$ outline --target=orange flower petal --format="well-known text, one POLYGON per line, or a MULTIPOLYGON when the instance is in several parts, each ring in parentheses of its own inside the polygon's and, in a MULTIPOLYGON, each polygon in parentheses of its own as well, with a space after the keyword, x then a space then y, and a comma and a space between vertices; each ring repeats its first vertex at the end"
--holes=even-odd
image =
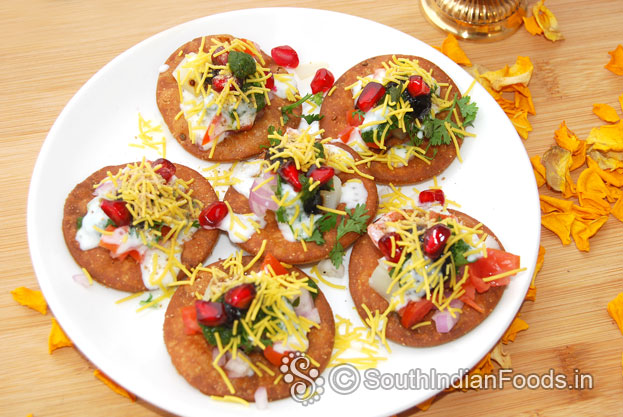
POLYGON ((611 123, 617 122, 620 119, 615 109, 611 106, 607 104, 603 103, 597 103, 593 105, 593 113, 597 116, 604 121, 611 123))
POLYGON ((537 275, 540 271, 544 263, 545 249, 542 245, 540 245, 535 270, 533 274, 531 283, 525 298, 527 300, 535 301, 536 295, 536 291, 535 280, 537 275))
POLYGON ((580 141, 576 135, 571 131, 568 128, 564 120, 560 125, 558 129, 554 132, 556 142, 559 146, 573 153, 577 151, 580 146, 580 141))
POLYGON ((67 337, 62 329, 59 325, 55 318, 52 318, 52 327, 48 339, 48 343, 49 355, 55 350, 64 347, 69 347, 73 346, 72 341, 67 337))
POLYGON ((441 52, 448 57, 458 64, 462 65, 471 66, 472 64, 468 57, 459 45, 458 41, 453 34, 449 33, 443 42, 441 48, 441 52))
POLYGON ((608 219, 608 216, 602 216, 595 220, 584 220, 577 218, 573 223, 571 229, 571 234, 579 251, 590 251, 589 239, 596 234, 599 229, 603 226, 608 219))
POLYGON ((540 201, 541 210, 543 213, 560 212, 571 212, 573 202, 569 200, 565 200, 557 198, 544 195, 539 195, 540 201))
POLYGON ((592 150, 602 151, 606 152, 611 151, 619 152, 623 151, 623 121, 619 120, 618 123, 598 127, 591 130, 586 140, 588 145, 592 145, 592 150))
POLYGON ((527 118, 527 111, 518 111, 514 116, 510 118, 511 121, 519 135, 524 139, 527 139, 529 132, 533 130, 531 125, 527 118))
POLYGON ((563 245, 568 245, 571 241, 570 236, 571 230, 571 226, 577 215, 570 213, 550 213, 541 216, 541 224, 548 229, 555 233, 560 239, 563 245))
MULTIPOLYGON (((623 187, 623 169, 603 170, 596 161, 595 161, 589 156, 587 159, 588 167, 598 174, 603 181, 616 187, 623 187)), ((612 194, 609 191, 607 194, 608 195, 612 194)))
POLYGON ((22 305, 26 306, 39 312, 44 315, 47 313, 47 304, 45 300, 41 291, 37 290, 32 290, 26 287, 19 287, 11 291, 11 293, 15 301, 22 305))
POLYGON ((523 17, 523 19, 524 25, 526 29, 530 34, 535 35, 539 35, 543 33, 543 31, 539 25, 538 24, 534 16, 527 17, 529 18, 523 17))
POLYGON ((613 319, 615 321, 621 332, 623 335, 623 293, 620 293, 612 300, 607 304, 607 310, 609 314, 613 319))
POLYGON ((545 177, 546 175, 546 171, 545 167, 541 164, 541 157, 538 155, 536 155, 532 157, 531 156, 530 160, 532 164, 535 177, 538 187, 540 187, 546 183, 545 177))
POLYGON ((125 389, 112 380, 105 374, 98 369, 94 370, 94 376, 101 380, 105 384, 112 390, 116 393, 130 399, 132 402, 136 401, 136 396, 125 389))
POLYGON ((623 75, 623 48, 621 44, 620 44, 612 51, 607 52, 611 57, 609 62, 604 67, 617 75, 623 75))
POLYGON ((418 404, 416 406, 419 410, 424 411, 428 410, 434 401, 436 397, 437 396, 434 396, 430 398, 429 399, 418 404))
POLYGON ((568 170, 565 175, 565 187, 563 191, 562 191, 564 199, 565 198, 570 198, 577 195, 576 191, 576 187, 570 175, 571 174, 568 170))
POLYGON ((580 144, 576 152, 572 153, 572 162, 570 167, 570 171, 572 171, 583 166, 586 161, 586 141, 579 140, 579 144, 580 144))
POLYGON ((517 334, 522 331, 526 330, 530 327, 524 320, 517 316, 511 324, 504 334, 501 339, 502 343, 507 344, 510 342, 514 342, 517 334))
POLYGON ((577 186, 577 191, 581 206, 585 206, 588 199, 591 203, 591 205, 598 208, 607 206, 607 210, 609 211, 610 207, 603 199, 610 196, 609 190, 600 176, 597 170, 594 167, 583 170, 578 179, 577 186))
POLYGON ((517 109, 524 110, 530 114, 535 115, 535 110, 532 98, 531 93, 528 87, 521 84, 512 84, 511 87, 515 91, 514 100, 514 104, 517 109))
POLYGON ((614 216, 619 220, 623 222, 623 197, 619 197, 619 198, 616 203, 612 206, 611 212, 613 216, 614 216))
POLYGON ((622 111, 623 113, 623 94, 621 94, 618 98, 619 103, 622 111))
POLYGON ((557 20, 555 16, 544 4, 544 0, 540 0, 533 8, 533 16, 535 17, 536 21, 539 26, 543 31, 546 38, 552 41, 556 41, 564 39, 563 35, 560 31, 557 20))
POLYGON ((602 170, 614 170, 623 169, 623 153, 609 152, 603 153, 599 151, 594 150, 588 151, 588 156, 590 156, 602 170))
POLYGON ((604 214, 602 207, 598 209, 591 206, 581 206, 573 204, 571 212, 577 215, 577 217, 586 220, 594 220, 604 216, 605 212, 604 214))
POLYGON ((527 86, 530 80, 534 68, 529 57, 525 57, 519 56, 514 65, 510 67, 506 66, 502 69, 497 71, 491 71, 481 74, 481 77, 487 80, 491 83, 491 86, 494 90, 499 91, 504 87, 513 84, 522 84, 527 86))

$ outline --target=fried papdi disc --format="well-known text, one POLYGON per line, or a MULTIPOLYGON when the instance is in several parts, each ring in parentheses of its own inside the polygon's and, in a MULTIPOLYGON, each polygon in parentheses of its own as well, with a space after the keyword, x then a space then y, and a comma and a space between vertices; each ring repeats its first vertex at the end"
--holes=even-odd
MULTIPOLYGON (((236 243, 241 249, 256 255, 266 239, 266 252, 271 254, 281 261, 290 264, 300 265, 315 262, 327 258, 335 245, 337 237, 337 228, 343 216, 338 216, 336 227, 324 233, 325 244, 321 245, 311 242, 305 242, 307 248, 305 252, 303 244, 299 242, 291 242, 285 239, 279 228, 274 211, 267 210, 265 215, 266 225, 259 233, 254 233, 247 242, 236 243)), ((373 181, 362 177, 356 174, 341 173, 337 175, 343 183, 351 179, 360 179, 368 194, 366 202, 366 213, 369 217, 366 224, 369 224, 376 214, 378 203, 378 196, 376 186, 373 181)), ((239 214, 252 213, 248 199, 230 186, 223 200, 230 204, 234 212, 239 214)), ((349 246, 361 235, 354 232, 350 232, 341 238, 340 242, 345 249, 349 246)), ((331 144, 345 150, 351 154, 356 161, 361 159, 349 146, 338 143, 331 144)), ((368 170, 361 164, 358 168, 365 174, 369 174, 368 170)), ((346 204, 340 204, 336 209, 344 210, 346 204)))
MULTIPOLYGON (((347 71, 335 82, 335 90, 331 95, 324 98, 320 112, 324 116, 320 122, 320 128, 325 130, 324 136, 336 138, 348 125, 346 117, 348 112, 355 109, 351 90, 345 90, 345 88, 357 82, 357 77, 364 77, 383 67, 382 63, 392 60, 392 55, 383 55, 364 60, 347 71)), ((453 143, 448 145, 431 146, 425 155, 428 158, 433 158, 428 163, 416 157, 410 159, 407 166, 390 169, 386 163, 376 162, 371 162, 370 169, 371 173, 379 183, 406 184, 421 182, 439 174, 451 164, 458 154, 453 143)), ((417 60, 421 68, 427 71, 433 70, 432 76, 439 83, 446 83, 450 86, 440 87, 440 96, 444 98, 448 88, 452 87, 449 98, 451 98, 456 94, 461 98, 459 90, 453 80, 442 70, 438 66, 427 60, 419 57, 407 55, 396 55, 397 58, 406 58, 412 60, 417 60)), ((386 144, 394 145, 400 143, 408 142, 408 140, 401 140, 388 134, 386 144)), ((429 142, 426 138, 420 146, 423 150, 427 148, 429 142)), ((446 116, 447 112, 442 112, 436 116, 441 119, 446 116)), ((458 145, 462 145, 462 139, 457 137, 458 145)))
MULTIPOLYGON (((281 107, 292 103, 287 100, 274 96, 262 111, 258 114, 251 130, 230 133, 224 140, 217 144, 212 158, 209 157, 211 149, 203 150, 190 139, 188 124, 183 116, 175 119, 180 111, 180 94, 177 81, 173 75, 174 71, 188 53, 198 52, 203 38, 196 38, 177 49, 166 61, 167 69, 159 75, 156 94, 157 105, 171 133, 184 149, 200 159, 219 161, 238 161, 259 154, 262 150, 262 146, 269 146, 268 133, 269 126, 280 127, 281 107)), ((206 36, 203 50, 207 53, 213 44, 211 39, 215 39, 221 42, 232 41, 234 37, 225 34, 206 36)), ((267 55, 262 51, 262 55, 265 62, 264 68, 269 68, 272 73, 288 73, 283 67, 279 66, 267 55)), ((299 123, 299 117, 291 117, 286 126, 296 128, 299 123)), ((302 107, 298 106, 292 113, 296 116, 300 116, 302 107)))
MULTIPOLYGON (((502 296, 505 286, 493 287, 481 294, 476 291, 475 300, 485 311, 481 313, 466 305, 456 325, 447 333, 437 333, 434 323, 411 330, 402 326, 398 314, 393 312, 388 315, 388 321, 386 331, 386 338, 403 345, 414 347, 422 347, 435 346, 458 338, 474 328, 489 315, 502 296)), ((367 314, 361 305, 365 304, 371 312, 378 311, 382 314, 387 308, 390 303, 369 286, 369 279, 378 264, 377 260, 383 256, 380 250, 375 246, 367 234, 359 239, 354 245, 349 264, 349 289, 358 313, 362 319, 367 319, 367 314)), ((479 222, 466 214, 453 210, 449 210, 463 224, 468 227, 475 227, 479 222)), ((502 244, 489 228, 483 225, 482 230, 497 241, 503 250, 502 244)), ((435 311, 430 311, 421 321, 430 321, 435 311)))
MULTIPOLYGON (((193 305, 196 299, 195 293, 203 294, 212 276, 208 271, 200 271, 193 286, 180 286, 173 296, 166 311, 164 325, 164 340, 173 364, 180 374, 193 386, 205 394, 219 396, 232 395, 218 372, 212 365, 214 346, 209 345, 202 334, 185 335, 181 307, 193 305)), ((254 402, 254 393, 261 386, 266 388, 269 401, 285 398, 290 395, 290 385, 282 379, 276 385, 273 380, 282 373, 278 368, 265 359, 262 352, 254 352, 247 355, 254 364, 260 362, 275 373, 271 376, 263 370, 261 377, 256 374, 250 377, 234 378, 230 379, 236 391, 233 395, 254 402)), ((320 290, 315 300, 315 306, 318 310, 321 322, 319 328, 312 328, 308 334, 309 346, 306 354, 319 364, 318 371, 322 372, 329 362, 334 344, 335 325, 332 311, 325 297, 320 290)), ((221 261, 210 265, 225 270, 221 261)), ((243 264, 247 264, 252 258, 246 255, 243 259, 243 264)), ((259 261, 250 271, 259 271, 260 267, 259 261)), ((306 276, 301 270, 294 268, 301 276, 306 276)))
MULTIPOLYGON (((128 164, 113 166, 107 166, 94 173, 85 180, 76 186, 66 199, 62 226, 64 238, 70 253, 79 265, 87 270, 93 279, 107 286, 121 291, 136 292, 148 290, 143 283, 142 275, 139 264, 131 257, 127 257, 122 261, 112 258, 109 250, 101 247, 83 251, 76 239, 77 225, 78 218, 83 217, 87 212, 87 205, 94 197, 94 186, 107 177, 107 172, 116 173, 128 164)), ((182 263, 188 268, 192 268, 203 262, 211 253, 218 237, 218 230, 206 230, 201 228, 194 233, 191 239, 183 244, 182 263)), ((186 181, 193 180, 189 187, 192 192, 192 197, 203 202, 207 206, 218 199, 209 182, 197 172, 183 165, 175 164, 177 177, 186 181)))

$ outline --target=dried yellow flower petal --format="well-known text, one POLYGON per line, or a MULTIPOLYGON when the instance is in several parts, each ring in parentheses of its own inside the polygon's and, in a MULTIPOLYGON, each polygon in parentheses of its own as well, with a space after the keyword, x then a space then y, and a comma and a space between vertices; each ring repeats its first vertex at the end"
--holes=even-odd
POLYGON ((520 110, 524 110, 530 114, 535 115, 535 110, 533 102, 531 93, 528 87, 521 84, 513 84, 509 87, 511 87, 515 93, 514 96, 514 106, 520 110))
POLYGON ((561 212, 570 212, 573 206, 573 202, 569 200, 565 200, 557 198, 544 195, 540 195, 540 204, 542 213, 561 212))
POLYGON ((533 130, 531 125, 527 118, 527 111, 518 111, 515 115, 510 118, 511 121, 518 133, 523 139, 527 139, 529 132, 533 130))
POLYGON ((621 332, 623 335, 623 293, 620 293, 612 300, 607 304, 607 310, 609 314, 615 321, 621 332))
POLYGON ((47 313, 47 304, 45 300, 41 291, 37 290, 32 290, 26 287, 21 286, 11 291, 11 293, 15 301, 22 305, 26 306, 39 312, 44 315, 47 313))
POLYGON ((514 342, 517 334, 521 331, 527 330, 530 326, 522 319, 518 315, 513 321, 502 337, 501 340, 503 344, 507 344, 510 342, 514 342))
POLYGON ((563 245, 568 245, 571 241, 570 236, 571 230, 571 226, 577 215, 570 213, 550 213, 541 216, 541 224, 548 229, 555 233, 560 239, 563 245))
POLYGON ((555 132, 555 139, 557 144, 561 147, 571 152, 575 152, 579 149, 580 145, 580 141, 576 135, 571 131, 568 128, 565 121, 563 121, 555 132))
POLYGON ((434 396, 422 402, 416 405, 416 406, 419 410, 424 411, 428 410, 434 401, 436 397, 437 396, 434 396))
POLYGON ((73 346, 72 341, 67 337, 62 329, 59 325, 55 318, 52 318, 52 327, 49 335, 48 342, 48 347, 50 355, 54 350, 64 347, 69 347, 73 346))
POLYGON ((502 69, 497 71, 491 71, 481 74, 481 77, 489 81, 494 90, 499 91, 504 87, 513 84, 522 84, 527 86, 531 78, 533 70, 533 65, 531 62, 529 57, 525 57, 519 56, 517 59, 515 64, 510 67, 506 66, 502 69))
POLYGON ((541 28, 538 24, 534 16, 529 16, 531 17, 523 17, 524 26, 529 33, 533 35, 539 35, 543 33, 543 31, 541 28))
POLYGON ((614 124, 600 126, 591 130, 586 140, 588 145, 592 145, 592 150, 602 151, 606 152, 611 151, 619 152, 623 151, 623 121, 619 120, 619 122, 614 124))
POLYGON ((456 38, 453 34, 449 33, 442 43, 441 50, 442 53, 447 56, 451 59, 456 63, 462 65, 471 66, 472 64, 467 56, 460 46, 456 38))
POLYGON ((623 169, 623 153, 615 152, 602 152, 591 149, 588 153, 588 156, 596 162, 599 167, 603 170, 610 170, 623 169))
POLYGON ((564 39, 563 35, 560 31, 557 20, 555 16, 544 4, 544 0, 539 0, 533 8, 533 16, 535 17, 536 21, 539 26, 543 31, 546 38, 552 41, 556 41, 564 39))
POLYGON ((538 155, 531 157, 530 159, 533 169, 538 188, 539 187, 546 183, 545 176, 546 178, 546 171, 545 167, 541 164, 541 157, 538 155))
POLYGON ((575 214, 579 218, 586 220, 594 220, 599 218, 605 215, 605 214, 602 208, 595 208, 591 206, 581 206, 574 204, 573 205, 571 212, 575 214))
POLYGON ((614 217, 623 222, 623 197, 619 197, 615 204, 612 207, 611 212, 614 217))
POLYGON ((543 154, 541 161, 546 169, 546 180, 548 185, 553 189, 557 191, 564 191, 566 187, 567 178, 572 162, 572 156, 571 152, 561 147, 555 145, 543 154))
POLYGON ((98 369, 94 370, 94 376, 101 380, 105 384, 113 391, 118 394, 130 399, 132 402, 136 401, 136 396, 125 389, 112 380, 105 374, 98 369))
POLYGON ((545 252, 545 248, 541 245, 539 247, 539 251, 535 268, 532 278, 531 283, 525 298, 527 300, 535 301, 536 295, 537 290, 535 284, 536 277, 542 268, 544 261, 545 252))
POLYGON ((498 343, 491 352, 491 359, 497 363, 503 369, 509 369, 512 367, 512 363, 510 354, 504 351, 502 343, 498 343))
POLYGON ((607 104, 603 103, 597 103, 593 105, 593 113, 597 116, 604 121, 611 123, 617 122, 620 119, 615 109, 611 106, 607 104))
MULTIPOLYGON (((606 170, 602 169, 600 165, 589 156, 587 159, 588 167, 594 170, 600 177, 603 181, 616 187, 623 187, 623 169, 612 169, 606 170)), ((607 195, 611 195, 610 191, 607 195)))
POLYGON ((621 44, 620 44, 612 51, 607 52, 611 57, 609 62, 604 67, 612 72, 617 75, 623 75, 623 48, 621 44))
POLYGON ((603 226, 608 219, 608 216, 602 216, 595 220, 585 220, 578 218, 573 222, 571 229, 571 234, 579 251, 590 251, 589 239, 596 234, 599 229, 603 226))
POLYGON ((622 111, 623 113, 623 94, 621 94, 618 98, 619 103, 622 111))

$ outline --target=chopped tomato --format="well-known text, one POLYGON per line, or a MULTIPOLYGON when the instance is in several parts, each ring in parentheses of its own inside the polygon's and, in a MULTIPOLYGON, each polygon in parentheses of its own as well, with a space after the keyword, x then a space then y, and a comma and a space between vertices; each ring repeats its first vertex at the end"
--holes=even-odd
POLYGON ((282 359, 284 357, 288 354, 288 352, 280 353, 275 350, 272 346, 268 346, 264 349, 263 353, 264 357, 272 364, 278 367, 283 364, 282 359))
POLYGON ((349 126, 359 126, 363 123, 364 119, 364 117, 360 111, 354 110, 348 110, 347 113, 347 122, 349 126))
POLYGON ((132 257, 137 263, 141 263, 142 259, 141 255, 138 251, 134 250, 129 251, 121 253, 122 254, 117 254, 118 245, 104 242, 100 240, 99 246, 109 250, 115 255, 113 257, 122 261, 128 256, 132 257))
POLYGON ((341 131, 338 135, 338 136, 344 143, 348 143, 349 140, 354 128, 353 126, 347 126, 346 128, 341 131))
POLYGON ((275 276, 286 275, 288 272, 286 268, 278 261, 276 257, 269 253, 267 253, 261 266, 262 270, 269 271, 266 266, 270 266, 275 276))
POLYGON ((496 275, 516 269, 520 268, 520 257, 516 255, 497 249, 487 249, 487 257, 480 258, 475 262, 469 265, 470 273, 470 278, 476 287, 477 292, 484 292, 480 289, 485 287, 481 284, 486 284, 486 290, 491 286, 501 286, 510 284, 510 276, 505 277, 485 283, 482 279, 496 275))
POLYGON ((218 137, 222 133, 226 130, 223 126, 224 117, 221 113, 213 118, 208 127, 204 135, 202 142, 202 147, 208 143, 213 139, 218 137))
POLYGON ((184 333, 188 335, 199 334, 203 332, 197 321, 197 316, 196 309, 194 305, 189 305, 181 308, 181 313, 184 326, 184 333))
POLYGON ((462 286, 465 292, 459 299, 461 301, 474 309, 479 312, 484 313, 484 309, 480 305, 476 303, 475 298, 475 287, 470 283, 468 283, 462 286))
POLYGON ((402 326, 406 328, 410 328, 414 325, 421 321, 424 317, 433 307, 433 303, 429 300, 425 299, 422 299, 418 301, 410 301, 405 307, 401 309, 398 313, 401 317, 401 322, 402 326))

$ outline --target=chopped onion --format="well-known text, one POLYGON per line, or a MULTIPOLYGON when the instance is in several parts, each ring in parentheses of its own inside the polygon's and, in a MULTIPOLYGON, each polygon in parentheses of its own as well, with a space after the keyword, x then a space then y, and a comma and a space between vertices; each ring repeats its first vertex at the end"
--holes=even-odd
POLYGON ((317 266, 320 273, 324 276, 334 278, 343 278, 345 270, 343 262, 337 270, 333 263, 330 259, 325 259, 320 261, 317 266))
POLYGON ((392 280, 386 265, 381 258, 378 262, 378 264, 369 279, 369 286, 388 301, 391 301, 391 294, 388 294, 387 291, 391 284, 392 280))
MULTIPOLYGON (((227 362, 228 358, 227 356, 231 357, 231 353, 227 352, 226 353, 222 355, 217 363, 218 366, 223 367, 227 362)), ((219 355, 219 351, 217 347, 215 347, 213 348, 212 357, 215 358, 219 355)))
POLYGON ((267 210, 278 210, 278 204, 271 198, 275 195, 274 191, 274 187, 276 187, 277 181, 276 175, 269 173, 265 173, 264 175, 255 179, 251 187, 249 195, 249 204, 251 209, 258 217, 263 218, 267 210), (272 177, 271 181, 258 189, 254 191, 255 187, 267 180, 272 177))
POLYGON ((323 205, 328 208, 336 209, 340 202, 342 185, 341 181, 337 175, 332 176, 333 182, 333 191, 327 190, 321 190, 320 194, 323 200, 323 205))
POLYGON ((72 276, 72 279, 77 283, 86 288, 90 287, 90 283, 88 279, 85 274, 81 273, 80 274, 76 274, 72 276))
POLYGON ((319 313, 316 307, 315 307, 313 299, 309 291, 305 289, 301 289, 301 294, 298 299, 299 303, 294 309, 297 315, 304 317, 316 323, 320 323, 320 318, 319 313))
POLYGON ((254 396, 254 398, 256 405, 258 409, 267 409, 268 407, 268 402, 267 391, 265 387, 261 386, 255 391, 254 396))
POLYGON ((93 195, 101 197, 105 197, 105 195, 115 190, 116 188, 112 181, 106 181, 101 184, 94 190, 93 195))
MULTIPOLYGON (((455 312, 455 317, 452 317, 452 314, 448 311, 438 311, 432 315, 432 319, 435 323, 436 328, 437 332, 442 333, 448 333, 455 325, 458 321, 460 316, 460 312, 455 312)), ((450 306, 454 308, 462 308, 463 304, 460 300, 451 300, 450 306)))
POLYGON ((240 356, 244 354, 238 352, 235 360, 233 357, 228 360, 224 367, 227 372, 227 376, 230 378, 238 378, 252 376, 254 372, 247 362, 243 360, 240 356))

